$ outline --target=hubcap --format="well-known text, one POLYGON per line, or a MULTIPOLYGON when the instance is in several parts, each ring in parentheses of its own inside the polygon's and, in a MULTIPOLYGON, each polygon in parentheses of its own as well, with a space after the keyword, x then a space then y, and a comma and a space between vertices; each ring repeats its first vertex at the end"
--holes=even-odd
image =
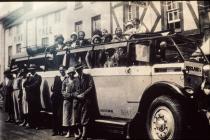
POLYGON ((174 130, 174 118, 172 112, 167 107, 163 106, 158 106, 154 111, 152 115, 151 122, 150 130, 151 134, 154 139, 169 139, 173 138, 174 130))

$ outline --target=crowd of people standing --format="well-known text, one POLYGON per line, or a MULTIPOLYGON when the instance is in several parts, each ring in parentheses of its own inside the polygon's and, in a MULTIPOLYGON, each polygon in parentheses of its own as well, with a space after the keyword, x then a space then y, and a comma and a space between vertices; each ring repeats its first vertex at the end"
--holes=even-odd
MULTIPOLYGON (((52 136, 61 135, 63 136, 67 129, 66 138, 70 137, 73 135, 77 140, 81 139, 82 140, 87 139, 87 128, 91 121, 91 96, 93 92, 93 82, 92 77, 88 75, 83 73, 83 64, 78 64, 74 67, 69 67, 66 72, 65 68, 61 65, 59 69, 60 75, 55 76, 53 84, 51 88, 52 93, 51 97, 52 109, 52 136), (76 72, 78 76, 75 76, 76 72)), ((42 80, 41 76, 36 73, 37 68, 35 65, 31 65, 28 69, 21 69, 16 72, 16 77, 14 77, 9 69, 4 71, 4 80, 0 86, 4 96, 5 96, 4 101, 5 105, 4 106, 5 110, 8 114, 8 119, 4 122, 14 123, 20 126, 24 126, 27 128, 40 129, 41 125, 40 114, 41 109, 40 94, 40 88, 42 80)))

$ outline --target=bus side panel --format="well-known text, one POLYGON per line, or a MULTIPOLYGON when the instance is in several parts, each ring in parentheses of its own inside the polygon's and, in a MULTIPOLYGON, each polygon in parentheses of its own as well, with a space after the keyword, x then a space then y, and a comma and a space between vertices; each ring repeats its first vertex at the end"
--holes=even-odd
POLYGON ((41 72, 37 73, 42 77, 42 83, 40 89, 41 89, 41 93, 40 97, 41 101, 41 105, 44 110, 47 111, 51 112, 52 111, 51 108, 51 100, 50 98, 52 93, 51 90, 51 86, 52 86, 54 81, 54 77, 60 73, 57 71, 48 71, 46 72, 41 72))

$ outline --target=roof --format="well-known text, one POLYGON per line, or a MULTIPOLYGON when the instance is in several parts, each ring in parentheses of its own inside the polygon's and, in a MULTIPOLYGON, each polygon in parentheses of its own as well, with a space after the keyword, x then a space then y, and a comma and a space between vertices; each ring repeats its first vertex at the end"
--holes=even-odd
POLYGON ((21 23, 25 20, 29 20, 33 18, 35 18, 49 14, 53 12, 59 11, 66 8, 67 6, 67 4, 62 2, 63 3, 58 3, 49 5, 46 9, 46 7, 41 8, 37 10, 34 10, 30 11, 13 22, 6 27, 9 28, 13 26, 21 23))

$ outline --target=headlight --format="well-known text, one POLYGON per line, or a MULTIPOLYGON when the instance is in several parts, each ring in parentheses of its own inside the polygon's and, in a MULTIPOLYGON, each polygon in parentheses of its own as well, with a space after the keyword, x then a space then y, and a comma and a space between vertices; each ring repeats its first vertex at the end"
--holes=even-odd
POLYGON ((191 95, 190 96, 194 94, 194 90, 193 89, 189 87, 185 87, 184 90, 184 91, 187 95, 191 95))

